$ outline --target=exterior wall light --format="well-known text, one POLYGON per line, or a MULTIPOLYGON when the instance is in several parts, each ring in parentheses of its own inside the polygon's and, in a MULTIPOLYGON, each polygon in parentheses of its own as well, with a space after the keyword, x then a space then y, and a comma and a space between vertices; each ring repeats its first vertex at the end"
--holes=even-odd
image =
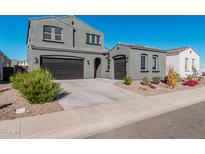
POLYGON ((36 56, 34 59, 34 63, 37 64, 38 64, 38 58, 36 56))
POLYGON ((87 64, 90 65, 90 61, 88 60, 87 59, 87 64))
POLYGON ((126 63, 128 63, 129 58, 127 56, 126 59, 126 63))

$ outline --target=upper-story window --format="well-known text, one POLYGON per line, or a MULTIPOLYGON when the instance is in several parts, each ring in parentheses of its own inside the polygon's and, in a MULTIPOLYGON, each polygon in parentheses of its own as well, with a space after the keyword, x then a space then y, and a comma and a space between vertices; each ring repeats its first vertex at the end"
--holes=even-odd
POLYGON ((90 34, 87 33, 86 36, 86 44, 97 45, 101 45, 100 42, 100 35, 90 34))
POLYGON ((43 29, 43 40, 53 41, 62 42, 62 28, 49 26, 44 26, 43 29))
POLYGON ((153 58, 153 64, 152 69, 153 71, 157 71, 158 69, 158 61, 159 63, 158 56, 157 55, 153 55, 152 60, 153 58))
POLYGON ((148 70, 148 56, 146 54, 142 54, 141 57, 141 70, 146 71, 148 70))

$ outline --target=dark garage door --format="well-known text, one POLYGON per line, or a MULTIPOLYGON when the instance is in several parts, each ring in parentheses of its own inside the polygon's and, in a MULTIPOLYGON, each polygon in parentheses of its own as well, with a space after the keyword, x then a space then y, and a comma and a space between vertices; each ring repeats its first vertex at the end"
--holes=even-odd
POLYGON ((9 81, 10 75, 11 77, 14 73, 14 68, 12 67, 3 67, 3 80, 5 81, 9 81))
POLYGON ((123 79, 123 78, 126 74, 126 58, 125 57, 121 57, 119 58, 114 58, 114 75, 115 79, 123 79))
POLYGON ((42 57, 41 60, 41 67, 45 69, 47 69, 53 74, 56 79, 81 79, 83 78, 84 70, 83 72, 84 64, 84 60, 82 59, 75 59, 57 58, 52 58, 42 57))

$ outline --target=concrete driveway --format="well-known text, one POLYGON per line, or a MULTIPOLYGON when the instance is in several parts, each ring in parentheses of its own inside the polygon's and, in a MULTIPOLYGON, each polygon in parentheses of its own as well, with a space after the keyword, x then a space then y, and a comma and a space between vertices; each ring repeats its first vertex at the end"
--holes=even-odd
POLYGON ((82 80, 63 80, 58 82, 60 82, 60 86, 62 89, 64 93, 61 99, 59 99, 60 104, 65 108, 63 109, 69 109, 75 107, 80 107, 92 105, 106 104, 111 103, 132 102, 134 102, 143 96, 134 93, 130 91, 119 88, 114 85, 114 82, 116 82, 116 80, 104 79, 84 79, 82 80))

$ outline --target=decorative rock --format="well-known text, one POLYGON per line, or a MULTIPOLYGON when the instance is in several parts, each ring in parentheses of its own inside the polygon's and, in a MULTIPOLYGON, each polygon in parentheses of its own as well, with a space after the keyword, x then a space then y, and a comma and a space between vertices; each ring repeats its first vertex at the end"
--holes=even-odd
POLYGON ((16 114, 26 113, 25 112, 25 108, 20 108, 16 109, 16 114))

